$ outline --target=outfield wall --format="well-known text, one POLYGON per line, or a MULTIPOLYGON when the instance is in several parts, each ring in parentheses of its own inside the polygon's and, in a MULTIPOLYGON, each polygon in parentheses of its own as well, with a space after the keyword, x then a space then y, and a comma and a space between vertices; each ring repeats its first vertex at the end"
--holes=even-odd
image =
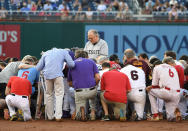
POLYGON ((53 47, 65 48, 78 47, 83 48, 85 43, 87 40, 87 31, 92 28, 98 30, 102 38, 106 40, 109 46, 109 53, 111 54, 116 53, 122 60, 124 49, 129 48, 134 49, 137 54, 145 52, 150 56, 155 55, 162 59, 165 50, 174 50, 177 54, 178 58, 183 54, 188 54, 188 23, 80 23, 50 23, 42 22, 38 23, 34 22, 0 22, 0 53, 1 57, 7 57, 6 54, 11 54, 7 52, 14 52, 10 55, 19 56, 19 55, 15 53, 17 49, 19 51, 18 47, 20 42, 20 55, 22 57, 27 54, 35 55, 40 59, 40 52, 45 51, 53 47), (12 30, 6 25, 17 25, 12 30), (6 45, 16 45, 10 49, 8 48, 12 47, 6 45))

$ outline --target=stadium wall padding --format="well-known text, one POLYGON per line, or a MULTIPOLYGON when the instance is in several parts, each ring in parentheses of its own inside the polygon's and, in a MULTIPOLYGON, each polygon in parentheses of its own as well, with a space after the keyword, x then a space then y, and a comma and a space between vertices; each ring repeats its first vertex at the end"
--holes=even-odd
POLYGON ((54 47, 61 48, 67 48, 78 47, 82 48, 84 45, 84 24, 80 23, 49 23, 43 22, 39 23, 33 22, 1 22, 0 24, 9 24, 13 25, 18 24, 20 25, 21 35, 21 58, 26 55, 28 54, 33 55, 39 58, 40 58, 40 55, 41 51, 45 51, 50 49, 54 47))
MULTIPOLYGON (((40 59, 40 55, 41 51, 45 51, 51 49, 52 47, 63 48, 69 48, 76 47, 83 48, 87 39, 87 31, 90 27, 101 27, 101 29, 97 28, 97 30, 101 30, 102 31, 106 34, 112 33, 112 34, 116 31, 108 29, 110 30, 103 29, 104 26, 119 26, 118 28, 124 27, 121 29, 125 29, 126 26, 147 26, 147 25, 155 27, 161 25, 166 27, 171 26, 177 27, 182 25, 185 26, 185 30, 187 29, 188 31, 188 23, 165 23, 167 22, 162 23, 142 22, 131 22, 127 23, 107 22, 102 23, 100 22, 96 23, 88 22, 89 23, 83 22, 14 22, 10 21, 8 22, 0 22, 0 25, 10 25, 8 24, 15 25, 20 25, 21 37, 21 58, 26 55, 28 54, 36 56, 40 59)), ((123 52, 116 52, 120 50, 121 50, 122 46, 118 47, 119 49, 112 47, 113 44, 114 47, 114 43, 113 43, 109 46, 111 47, 109 52, 118 54, 123 52)), ((126 38, 131 41, 134 45, 134 40, 130 40, 132 39, 128 37, 126 38)), ((171 45, 172 41, 169 38, 169 42, 171 45)), ((105 36, 105 38, 110 38, 110 34, 109 36, 105 36)), ((188 38, 187 34, 185 38, 188 38)), ((110 40, 113 41, 114 39, 110 40)), ((119 35, 121 34, 116 34, 119 35)), ((181 56, 181 51, 180 54, 181 56)))

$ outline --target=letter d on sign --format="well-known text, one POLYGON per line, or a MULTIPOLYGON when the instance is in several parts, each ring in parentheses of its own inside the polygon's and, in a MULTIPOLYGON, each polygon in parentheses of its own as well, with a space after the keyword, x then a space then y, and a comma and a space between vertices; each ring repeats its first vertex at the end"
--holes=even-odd
POLYGON ((0 42, 6 42, 7 40, 7 35, 5 31, 0 31, 0 42))

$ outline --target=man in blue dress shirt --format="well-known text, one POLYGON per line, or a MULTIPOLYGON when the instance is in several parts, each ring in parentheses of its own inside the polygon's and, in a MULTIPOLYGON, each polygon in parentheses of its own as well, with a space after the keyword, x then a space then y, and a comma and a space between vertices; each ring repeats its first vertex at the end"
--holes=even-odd
POLYGON ((61 121, 62 113, 62 107, 64 92, 64 88, 63 77, 64 75, 62 71, 63 70, 64 62, 66 62, 68 66, 69 67, 73 68, 75 65, 75 64, 68 52, 69 51, 63 50, 65 49, 52 48, 52 49, 45 52, 44 53, 39 61, 39 62, 36 67, 37 70, 39 71, 43 70, 43 73, 46 80, 46 88, 47 86, 46 93, 46 99, 47 103, 46 104, 47 116, 49 120, 53 120, 54 118, 55 117, 56 121, 61 121), (54 114, 54 100, 53 93, 55 93, 55 115, 54 114))

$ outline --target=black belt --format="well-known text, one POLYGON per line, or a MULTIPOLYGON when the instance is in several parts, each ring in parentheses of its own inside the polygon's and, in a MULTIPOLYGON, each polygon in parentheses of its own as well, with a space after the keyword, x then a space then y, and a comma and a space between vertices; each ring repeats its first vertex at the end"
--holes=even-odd
POLYGON ((85 90, 94 90, 96 88, 94 87, 91 88, 79 89, 74 90, 77 92, 81 92, 85 90))
MULTIPOLYGON (((22 96, 22 98, 27 98, 27 96, 22 96)), ((13 96, 17 96, 15 94, 11 94, 13 96)))

